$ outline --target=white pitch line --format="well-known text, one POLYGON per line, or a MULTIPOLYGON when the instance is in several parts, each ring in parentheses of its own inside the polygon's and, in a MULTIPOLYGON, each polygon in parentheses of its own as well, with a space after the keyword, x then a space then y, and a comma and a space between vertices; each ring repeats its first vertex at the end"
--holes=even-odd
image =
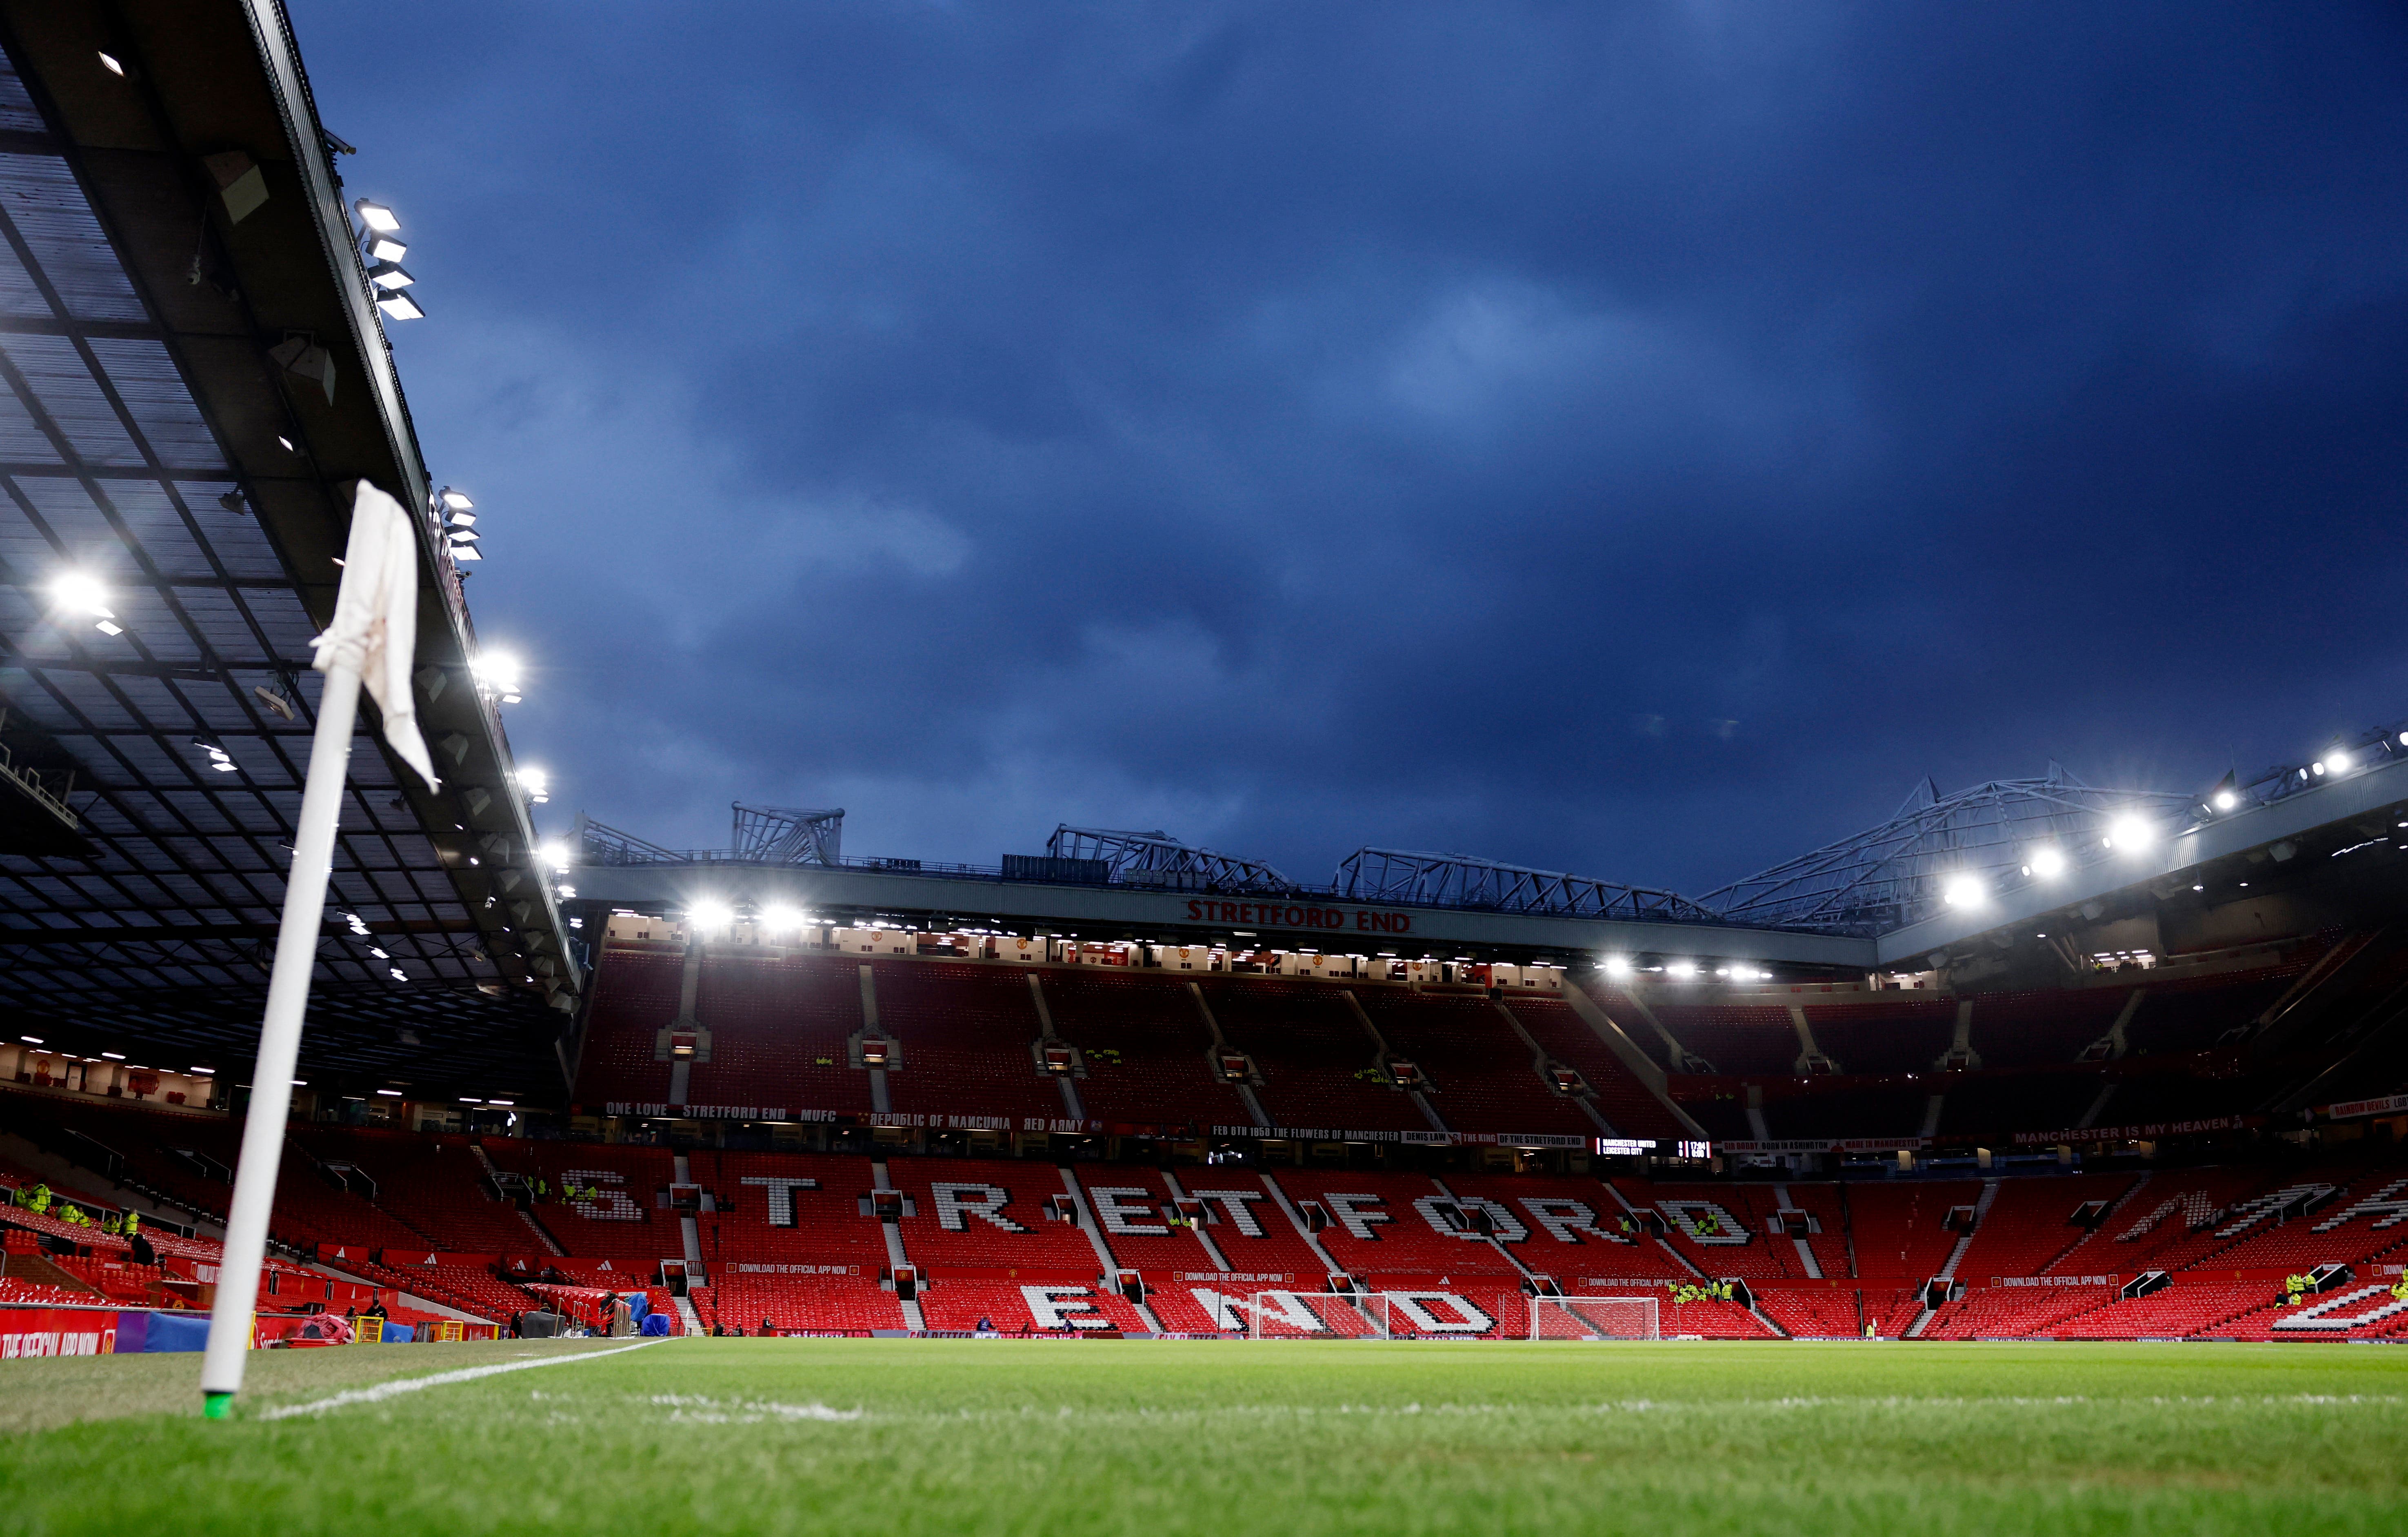
POLYGON ((593 1360, 643 1347, 658 1342, 650 1340, 588 1354, 566 1355, 469 1368, 416 1378, 394 1379, 368 1388, 347 1391, 309 1403, 271 1408, 251 1417, 265 1420, 317 1414, 353 1404, 376 1402, 437 1386, 454 1384, 509 1372, 593 1360))

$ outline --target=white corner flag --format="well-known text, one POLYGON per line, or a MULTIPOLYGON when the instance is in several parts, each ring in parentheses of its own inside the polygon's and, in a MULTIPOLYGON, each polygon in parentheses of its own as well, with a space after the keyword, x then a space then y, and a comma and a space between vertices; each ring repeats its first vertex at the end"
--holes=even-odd
POLYGON ((243 1380, 306 1005, 317 950, 360 687, 364 680, 382 714, 387 743, 433 790, 438 783, 416 721, 411 689, 417 596, 416 530, 402 505, 364 480, 358 482, 345 562, 333 624, 313 641, 315 668, 325 673, 294 842, 204 1362, 204 1410, 209 1418, 223 1418, 243 1380))
POLYGON ((382 715, 386 741, 433 791, 439 784, 416 720, 411 684, 418 587, 415 538, 408 516, 396 501, 363 480, 358 486, 335 617, 327 631, 312 641, 315 669, 331 674, 345 666, 364 682, 382 715))

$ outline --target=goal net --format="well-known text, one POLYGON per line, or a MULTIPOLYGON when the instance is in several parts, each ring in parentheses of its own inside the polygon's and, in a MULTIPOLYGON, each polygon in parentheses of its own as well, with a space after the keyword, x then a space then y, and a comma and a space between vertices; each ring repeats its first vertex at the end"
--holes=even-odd
POLYGON ((1656 1298, 1650 1296, 1594 1297, 1541 1296, 1530 1298, 1530 1339, 1591 1341, 1660 1338, 1656 1298))
POLYGON ((1291 1338, 1439 1339, 1512 1338, 1518 1321, 1519 1292, 1501 1298, 1483 1293, 1463 1294, 1441 1290, 1419 1291, 1387 1290, 1349 1295, 1288 1291, 1256 1292, 1242 1305, 1247 1331, 1254 1339, 1291 1338))
POLYGON ((1303 1338, 1391 1338, 1389 1309, 1384 1293, 1344 1295, 1323 1292, 1270 1291, 1254 1293, 1243 1306, 1249 1339, 1303 1338))

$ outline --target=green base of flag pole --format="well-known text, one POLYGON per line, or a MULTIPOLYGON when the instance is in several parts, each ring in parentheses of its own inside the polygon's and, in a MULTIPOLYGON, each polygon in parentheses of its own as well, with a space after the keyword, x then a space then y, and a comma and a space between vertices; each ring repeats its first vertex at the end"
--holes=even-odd
POLYGON ((208 1419, 219 1420, 226 1418, 234 1397, 231 1392, 208 1392, 204 1395, 204 1416, 208 1419))

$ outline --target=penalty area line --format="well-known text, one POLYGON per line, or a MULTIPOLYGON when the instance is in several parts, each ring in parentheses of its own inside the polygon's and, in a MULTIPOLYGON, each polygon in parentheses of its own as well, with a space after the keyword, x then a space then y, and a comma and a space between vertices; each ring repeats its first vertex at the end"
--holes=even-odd
POLYGON ((362 1389, 349 1390, 312 1402, 266 1409, 251 1417, 265 1420, 320 1414, 342 1407, 380 1401, 434 1386, 460 1383, 515 1372, 590 1361, 636 1350, 659 1342, 648 1340, 602 1351, 480 1366, 414 1378, 396 1379, 362 1389))

